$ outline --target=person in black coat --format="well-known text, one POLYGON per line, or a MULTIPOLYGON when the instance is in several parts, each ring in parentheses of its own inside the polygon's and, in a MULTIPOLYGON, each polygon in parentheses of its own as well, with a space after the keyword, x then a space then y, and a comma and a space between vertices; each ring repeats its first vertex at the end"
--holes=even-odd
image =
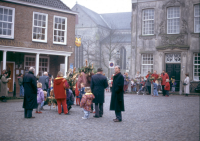
POLYGON ((113 119, 114 122, 118 122, 122 121, 122 116, 121 111, 125 111, 124 106, 124 97, 123 93, 124 95, 123 89, 124 83, 124 79, 123 75, 120 72, 120 68, 119 66, 115 66, 115 76, 114 74, 113 79, 112 92, 111 97, 110 110, 114 110, 115 111, 116 119, 113 119))
POLYGON ((37 85, 36 76, 35 78, 34 73, 35 69, 32 67, 30 67, 29 71, 30 72, 26 74, 23 79, 24 95, 23 107, 24 109, 24 117, 27 118, 35 118, 33 117, 32 117, 32 113, 33 109, 36 109, 37 107, 37 85))
POLYGON ((103 109, 104 97, 104 89, 108 87, 107 77, 106 79, 106 77, 102 75, 103 71, 102 68, 98 68, 97 73, 97 74, 92 76, 91 83, 91 88, 93 95, 94 93, 95 99, 94 98, 93 103, 95 103, 95 116, 93 117, 97 118, 102 117, 103 113, 103 109))

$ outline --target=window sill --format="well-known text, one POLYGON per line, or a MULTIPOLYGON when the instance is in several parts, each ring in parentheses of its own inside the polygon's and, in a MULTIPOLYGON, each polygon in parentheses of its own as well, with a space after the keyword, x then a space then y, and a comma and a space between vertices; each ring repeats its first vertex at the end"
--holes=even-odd
POLYGON ((14 39, 14 37, 10 36, 0 36, 0 38, 10 39, 14 39))
POLYGON ((200 33, 190 33, 191 35, 191 37, 198 38, 200 37, 200 33))
POLYGON ((66 43, 54 42, 53 43, 53 44, 62 45, 68 45, 66 43))
POLYGON ((45 41, 41 40, 36 40, 32 39, 33 42, 36 42, 47 43, 46 39, 45 41))
POLYGON ((156 35, 154 34, 152 35, 139 35, 139 39, 150 40, 156 38, 156 35))

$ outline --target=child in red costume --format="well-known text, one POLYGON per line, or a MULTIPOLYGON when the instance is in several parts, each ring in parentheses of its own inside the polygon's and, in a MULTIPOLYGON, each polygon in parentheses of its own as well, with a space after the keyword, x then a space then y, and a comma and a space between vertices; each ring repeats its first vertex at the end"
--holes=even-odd
POLYGON ((68 112, 66 101, 66 90, 69 86, 69 84, 68 84, 66 79, 64 77, 63 79, 63 75, 62 72, 58 72, 57 76, 58 77, 54 79, 54 84, 53 88, 54 90, 55 98, 57 101, 58 108, 58 112, 60 115, 62 111, 61 108, 61 103, 64 110, 64 113, 67 114, 68 112))
POLYGON ((166 79, 165 89, 166 93, 166 97, 169 97, 169 93, 170 89, 169 79, 166 79))

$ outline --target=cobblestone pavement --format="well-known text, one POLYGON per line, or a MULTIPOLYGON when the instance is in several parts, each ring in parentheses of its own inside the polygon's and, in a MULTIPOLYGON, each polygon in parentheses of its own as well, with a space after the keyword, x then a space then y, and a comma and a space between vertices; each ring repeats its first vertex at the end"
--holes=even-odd
POLYGON ((24 119, 22 105, 22 101, 10 101, 6 103, 0 103, 0 141, 52 141, 56 140, 63 141, 61 140, 70 141, 150 141, 199 141, 199 96, 193 96, 186 97, 177 95, 168 97, 158 96, 160 97, 154 97, 147 95, 137 95, 125 94, 125 112, 122 113, 123 121, 119 123, 114 123, 112 120, 115 116, 113 111, 109 111, 110 97, 110 93, 106 93, 106 97, 104 107, 104 114, 102 118, 97 119, 93 117, 93 113, 88 120, 82 120, 83 113, 81 108, 74 105, 70 112, 71 115, 58 114, 55 108, 50 109, 50 106, 45 106, 45 111, 41 114, 36 114, 34 110, 33 115, 37 118, 33 119, 24 119))

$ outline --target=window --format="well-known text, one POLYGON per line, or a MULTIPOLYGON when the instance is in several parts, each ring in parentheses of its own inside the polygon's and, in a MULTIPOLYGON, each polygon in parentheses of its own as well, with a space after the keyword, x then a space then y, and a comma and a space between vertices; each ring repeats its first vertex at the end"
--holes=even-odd
POLYGON ((32 37, 32 41, 43 42, 47 42, 47 28, 48 22, 47 24, 48 19, 48 15, 46 14, 41 13, 33 12, 33 30, 32 37))
POLYGON ((165 62, 168 63, 181 63, 181 54, 175 54, 177 53, 173 54, 166 54, 165 57, 165 62))
MULTIPOLYGON (((39 77, 40 75, 41 77, 46 70, 48 73, 49 69, 49 57, 41 56, 39 58, 39 77)), ((28 72, 30 67, 34 67, 35 69, 36 65, 36 56, 25 55, 24 68, 26 73, 27 72, 28 72)))
POLYGON ((126 70, 126 50, 123 46, 120 50, 120 65, 121 69, 126 70))
POLYGON ((43 76, 42 75, 45 71, 48 72, 49 70, 48 71, 49 66, 48 68, 49 61, 48 63, 48 56, 47 58, 45 57, 40 57, 39 60, 39 76, 43 76))
POLYGON ((169 7, 167 10, 167 33, 170 34, 179 34, 180 32, 180 7, 169 7))
POLYGON ((25 65, 24 66, 25 72, 28 72, 30 67, 35 67, 35 61, 36 63, 35 58, 34 56, 25 56, 25 64, 24 62, 25 65))
POLYGON ((195 53, 194 56, 193 61, 194 59, 193 68, 193 78, 195 81, 199 81, 200 79, 200 53, 195 53))
POLYGON ((148 71, 153 72, 153 54, 142 54, 142 66, 141 71, 142 69, 141 73, 144 77, 145 76, 148 74, 148 71))
POLYGON ((200 33, 200 4, 196 5, 194 7, 194 33, 200 33))
POLYGON ((54 38, 53 43, 56 44, 61 44, 66 45, 67 41, 66 42, 67 38, 67 18, 63 17, 54 16, 54 32, 53 37, 54 35, 53 40, 54 38))
POLYGON ((154 35, 154 9, 145 9, 147 10, 143 10, 143 22, 142 25, 143 23, 142 27, 143 26, 142 30, 143 28, 142 34, 145 35, 154 35))
POLYGON ((0 6, 0 38, 7 38, 14 39, 14 22, 15 12, 15 8, 6 7, 2 6, 0 6))

